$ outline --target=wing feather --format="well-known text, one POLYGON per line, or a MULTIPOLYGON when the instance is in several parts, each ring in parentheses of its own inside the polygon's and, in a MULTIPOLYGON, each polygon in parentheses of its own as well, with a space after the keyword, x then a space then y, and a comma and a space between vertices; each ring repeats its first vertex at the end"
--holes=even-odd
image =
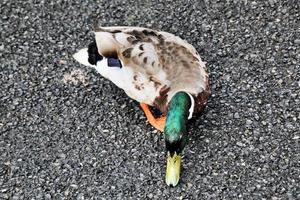
POLYGON ((194 95, 196 95, 204 90, 205 90, 208 78, 206 71, 205 65, 202 61, 195 48, 184 40, 170 33, 156 31, 151 29, 136 27, 99 27, 95 32, 98 50, 101 55, 108 57, 113 55, 118 57, 124 64, 124 66, 132 67, 135 72, 139 72, 161 81, 163 86, 165 80, 160 80, 159 74, 167 74, 164 79, 168 80, 170 84, 169 87, 171 88, 168 94, 168 101, 178 90, 186 91, 194 95))

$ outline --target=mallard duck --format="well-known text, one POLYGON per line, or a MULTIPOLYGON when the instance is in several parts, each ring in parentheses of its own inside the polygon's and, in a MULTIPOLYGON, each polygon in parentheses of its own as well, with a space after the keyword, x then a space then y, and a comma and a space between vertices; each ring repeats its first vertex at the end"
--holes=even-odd
POLYGON ((80 50, 73 55, 76 60, 84 65, 95 68, 102 76, 112 81, 115 85, 124 90, 127 95, 140 103, 148 121, 155 128, 164 133, 165 143, 167 154, 167 163, 165 180, 168 186, 176 186, 180 178, 181 160, 182 152, 188 140, 187 127, 187 122, 196 113, 201 112, 207 103, 210 94, 209 79, 205 65, 194 47, 180 38, 170 33, 145 28, 135 27, 101 27, 94 30, 95 40, 88 45, 88 47, 80 50), (155 118, 148 106, 153 106, 160 110, 163 115, 155 118))

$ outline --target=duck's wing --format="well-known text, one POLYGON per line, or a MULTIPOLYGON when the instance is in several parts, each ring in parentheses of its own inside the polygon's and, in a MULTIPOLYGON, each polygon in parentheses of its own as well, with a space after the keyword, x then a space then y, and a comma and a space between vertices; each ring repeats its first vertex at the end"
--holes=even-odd
POLYGON ((116 57, 122 61, 125 66, 129 66, 133 68, 137 71, 145 72, 150 75, 156 74, 162 67, 162 63, 163 57, 160 55, 163 43, 164 43, 165 37, 162 33, 151 29, 136 27, 102 27, 96 29, 95 33, 96 41, 99 53, 105 57, 116 57))
POLYGON ((177 91, 185 91, 195 96, 205 90, 208 81, 208 77, 205 66, 195 48, 184 40, 170 33, 157 31, 148 28, 132 27, 100 27, 95 30, 96 41, 99 53, 105 57, 118 57, 123 63, 125 67, 127 66, 132 68, 134 72, 140 73, 147 78, 154 80, 159 87, 157 87, 158 92, 164 88, 168 88, 167 103, 177 91))
POLYGON ((147 28, 139 27, 117 26, 112 27, 100 27, 95 29, 97 43, 99 43, 100 52, 107 53, 112 52, 116 52, 117 49, 121 47, 128 47, 135 44, 139 42, 151 42, 156 44, 154 45, 164 45, 164 42, 174 42, 188 49, 194 54, 198 55, 196 49, 190 44, 183 40, 179 37, 167 32, 154 30, 147 28))

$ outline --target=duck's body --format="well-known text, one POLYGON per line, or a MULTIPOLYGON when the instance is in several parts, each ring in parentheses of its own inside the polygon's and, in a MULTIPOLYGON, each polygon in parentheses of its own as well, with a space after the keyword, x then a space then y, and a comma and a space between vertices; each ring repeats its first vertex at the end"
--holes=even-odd
POLYGON ((96 70, 104 77, 110 80, 120 88, 124 90, 127 95, 138 102, 142 102, 157 108, 163 113, 167 112, 168 105, 174 94, 179 91, 184 91, 192 95, 195 102, 194 111, 196 113, 202 110, 206 104, 210 93, 208 81, 208 75, 204 64, 194 47, 175 35, 165 32, 160 32, 145 28, 135 27, 107 27, 96 29, 95 34, 96 42, 98 51, 103 57, 110 58, 117 58, 121 61, 122 67, 107 67, 107 59, 104 59, 95 66, 96 70))
POLYGON ((181 159, 180 155, 187 141, 187 120, 205 107, 210 93, 208 76, 205 65, 194 47, 175 35, 165 32, 157 31, 145 28, 133 27, 107 27, 95 29, 95 42, 90 44, 88 48, 81 50, 74 55, 75 59, 85 65, 93 67, 104 77, 110 80, 116 85, 124 90, 128 96, 140 102, 149 122, 160 131, 164 131, 168 156, 166 179, 168 185, 176 185, 179 180, 180 167, 181 159), (153 106, 160 110, 163 114, 161 118, 155 118, 149 110, 148 105, 153 106))

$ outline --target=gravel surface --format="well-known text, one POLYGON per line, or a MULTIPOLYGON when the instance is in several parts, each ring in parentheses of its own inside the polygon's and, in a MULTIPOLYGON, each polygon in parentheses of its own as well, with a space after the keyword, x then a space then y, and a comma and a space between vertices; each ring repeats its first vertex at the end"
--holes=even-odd
POLYGON ((269 0, 264 1, 230 0, 226 1, 210 0, 198 1, 164 0, 131 1, 73 1, 1 0, 0 5, 0 182, 0 199, 225 199, 300 199, 300 124, 300 71, 299 67, 300 53, 300 1, 269 0), (184 167, 180 185, 174 188, 168 188, 164 182, 165 159, 163 136, 158 134, 145 120, 143 113, 136 102, 128 98, 125 93, 90 69, 75 62, 71 55, 78 49, 86 46, 92 38, 92 25, 97 22, 102 25, 129 25, 150 27, 174 33, 184 38, 196 47, 209 69, 211 77, 212 95, 204 114, 190 122, 191 141, 185 150, 184 167))

